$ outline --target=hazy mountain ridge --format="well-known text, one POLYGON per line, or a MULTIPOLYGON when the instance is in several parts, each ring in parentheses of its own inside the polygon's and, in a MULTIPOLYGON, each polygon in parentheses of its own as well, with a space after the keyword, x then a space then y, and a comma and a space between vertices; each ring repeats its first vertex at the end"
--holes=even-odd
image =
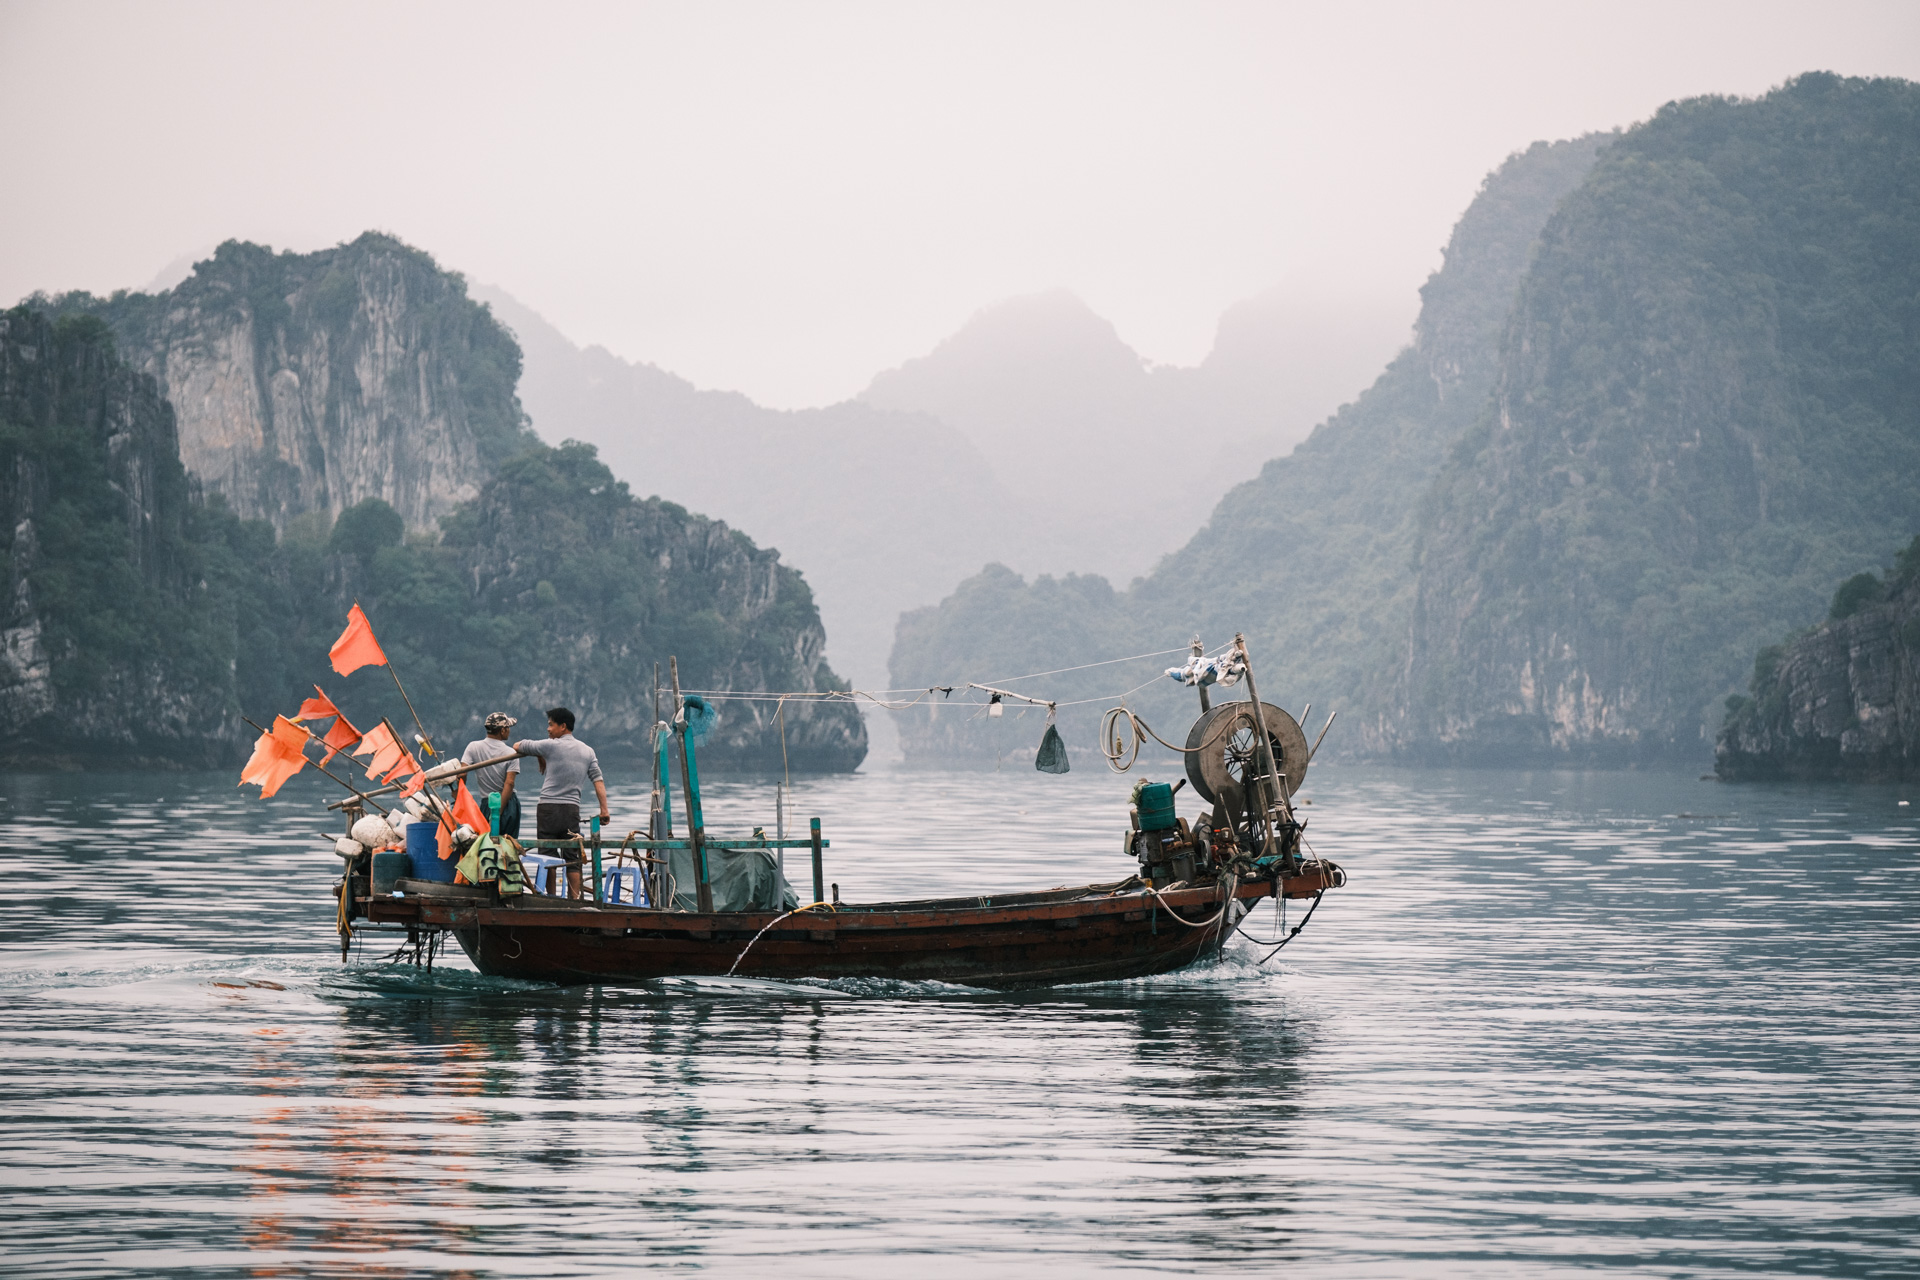
POLYGON ((578 348, 536 313, 495 288, 475 289, 519 338, 528 357, 519 390, 537 431, 550 442, 570 438, 593 443, 609 466, 637 492, 662 494, 726 520, 805 568, 828 631, 834 664, 865 688, 884 685, 886 655, 899 611, 932 601, 987 560, 1010 556, 1027 540, 1028 514, 1002 489, 968 440, 925 415, 889 412, 856 402, 805 411, 766 410, 739 393, 704 390, 655 366, 625 361, 598 347, 578 348))
POLYGON ((1303 439, 1312 424, 1364 386, 1369 372, 1405 339, 1371 312, 1349 309, 1320 321, 1309 307, 1278 289, 1236 305, 1222 317, 1211 353, 1196 367, 1152 366, 1121 339, 1115 328, 1068 291, 1057 291, 1006 300, 984 309, 927 355, 877 375, 861 398, 878 406, 930 414, 971 439, 1003 486, 1034 508, 1041 543, 1009 561, 1028 572, 1092 571, 1122 580, 1147 572, 1168 548, 1191 536, 1221 493, 1303 439))
MULTIPOLYGON (((1211 647, 1246 631, 1260 667, 1263 698, 1342 707, 1348 716, 1329 743, 1330 751, 1379 745, 1382 720, 1356 715, 1358 698, 1399 661, 1410 616, 1419 498, 1451 446, 1477 417, 1497 375, 1498 335, 1537 235, 1559 201, 1583 179, 1606 137, 1597 135, 1573 142, 1535 144, 1491 174, 1450 238, 1442 268, 1425 284, 1416 338, 1363 393, 1321 425, 1289 455, 1267 460, 1256 477, 1230 489, 1199 532, 1110 606, 1083 586, 1069 592, 1043 580, 1027 586, 985 574, 933 610, 902 619, 892 667, 895 685, 945 683, 960 673, 992 668, 1021 673, 1070 665, 1060 648, 1035 642, 1029 609, 1041 605, 1069 616, 1055 627, 1077 636, 1081 658, 1175 647, 1198 631, 1211 647)), ((908 720, 902 733, 909 759, 991 758, 995 726, 978 724, 962 739, 952 727, 908 720)), ((1140 682, 1144 666, 1119 683, 1107 670, 1057 677, 1046 697, 1097 697, 1140 682)), ((1135 694, 1134 703, 1172 726, 1190 718, 1193 696, 1170 683, 1135 694)), ((1071 742, 1088 743, 1096 710, 1064 712, 1071 742)))

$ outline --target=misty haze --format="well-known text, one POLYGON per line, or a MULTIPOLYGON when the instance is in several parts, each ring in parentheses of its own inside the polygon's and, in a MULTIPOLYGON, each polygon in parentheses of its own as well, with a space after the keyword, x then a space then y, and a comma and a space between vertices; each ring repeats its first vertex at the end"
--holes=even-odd
POLYGON ((1568 7, 730 6, 59 5, 0 0, 0 166, 0 526, 10 575, 0 636, 1 820, 18 871, 0 994, 15 1071, 0 1091, 0 1251, 21 1274, 609 1274, 694 1266, 724 1274, 1048 1273, 1890 1275, 1914 1271, 1920 1005, 1909 929, 1920 886, 1920 13, 1887 3, 1568 7))

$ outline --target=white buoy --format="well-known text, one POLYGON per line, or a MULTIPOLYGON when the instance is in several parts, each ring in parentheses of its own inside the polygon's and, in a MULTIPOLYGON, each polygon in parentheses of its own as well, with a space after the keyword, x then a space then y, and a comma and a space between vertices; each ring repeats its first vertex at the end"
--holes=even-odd
POLYGON ((350 833, 352 838, 369 848, 380 848, 396 843, 400 837, 386 820, 380 817, 369 815, 355 822, 350 833))
POLYGON ((345 837, 341 837, 335 841, 334 850, 338 856, 344 859, 353 859, 365 851, 365 847, 358 841, 345 837))

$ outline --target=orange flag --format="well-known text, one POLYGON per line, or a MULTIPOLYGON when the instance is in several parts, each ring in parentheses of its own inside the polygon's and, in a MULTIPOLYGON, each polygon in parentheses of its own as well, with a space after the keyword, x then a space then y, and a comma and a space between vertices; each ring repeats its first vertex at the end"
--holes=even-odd
POLYGON ((308 762, 303 750, 307 737, 305 731, 282 716, 277 716, 273 729, 263 734, 257 741, 251 757, 241 774, 241 784, 252 783, 262 787, 262 798, 271 798, 284 782, 299 772, 308 762))
POLYGON ((351 747, 361 739, 359 732, 344 716, 336 713, 338 717, 323 739, 324 745, 329 749, 320 763, 323 767, 338 753, 351 747))
POLYGON ((490 829, 490 821, 470 792, 463 778, 458 784, 455 798, 450 815, 442 815, 436 833, 439 856, 443 861, 452 857, 453 850, 452 833, 456 826, 462 824, 470 826, 477 832, 484 832, 490 829))
POLYGON ((409 753, 403 753, 402 758, 380 779, 384 783, 391 783, 405 777, 410 777, 423 772, 417 760, 409 753))
POLYGON ((458 785, 456 796, 452 809, 453 815, 457 821, 471 826, 478 832, 486 832, 490 827, 490 820, 480 805, 470 793, 463 778, 458 785))
POLYGON ((350 609, 347 627, 331 648, 329 654, 333 667, 338 674, 345 676, 365 665, 386 665, 387 658, 377 641, 370 624, 357 602, 350 609))
POLYGON ((339 715, 338 710, 316 684, 315 689, 317 697, 304 700, 293 720, 300 721, 311 719, 322 719, 339 715))
POLYGON ((389 771, 407 755, 405 749, 395 737, 389 726, 382 722, 366 733, 361 739, 359 747, 352 753, 355 757, 371 755, 366 775, 370 779, 374 779, 389 771))

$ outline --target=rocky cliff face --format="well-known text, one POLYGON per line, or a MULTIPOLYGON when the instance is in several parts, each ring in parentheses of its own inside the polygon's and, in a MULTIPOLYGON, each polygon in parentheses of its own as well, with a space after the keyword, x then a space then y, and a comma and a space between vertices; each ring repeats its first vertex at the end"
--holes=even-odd
POLYGON ((207 595, 188 536, 190 489, 177 457, 174 417, 151 380, 118 362, 105 326, 81 317, 59 322, 25 307, 0 314, 0 534, 7 554, 7 594, 0 608, 0 758, 12 765, 39 768, 99 763, 188 766, 223 758, 233 750, 231 644, 207 595))
MULTIPOLYGON (((1446 246, 1444 266, 1424 286, 1415 346, 1401 352, 1370 386, 1285 457, 1268 459, 1257 478, 1236 486, 1215 506, 1209 523, 1122 597, 1085 579, 1021 583, 1002 570, 982 573, 937 608, 902 616, 891 669, 896 688, 1053 669, 1094 657, 1182 646, 1197 629, 1210 647, 1245 631, 1255 655, 1263 697, 1296 707, 1307 701, 1344 710, 1329 750, 1387 749, 1401 729, 1385 687, 1405 668, 1416 525, 1422 496, 1451 449, 1483 409, 1498 372, 1499 335, 1540 231, 1564 197, 1581 184, 1607 138, 1535 144, 1491 173, 1446 246)), ((941 712, 942 719, 902 719, 909 759, 994 758, 989 739, 1010 729, 941 712)), ((1168 684, 1135 692, 1132 701, 1157 726, 1186 724, 1194 695, 1168 684)), ((1111 669, 1052 681, 1045 697, 1101 697, 1147 679, 1149 665, 1116 686, 1111 669)), ((1062 730, 1072 744, 1092 741, 1101 707, 1063 710, 1062 730)))
POLYGON ((372 232, 345 245, 311 254, 274 253, 262 246, 229 241, 177 288, 161 294, 67 295, 53 303, 60 311, 93 314, 111 325, 123 355, 136 369, 153 375, 177 416, 181 462, 209 494, 219 494, 242 517, 265 519, 279 529, 304 512, 332 514, 373 496, 393 505, 411 527, 426 529, 478 490, 495 464, 530 440, 514 391, 520 363, 519 349, 482 306, 468 300, 462 279, 439 269, 426 254, 372 232))
POLYGON ((1703 753, 1722 699, 1765 636, 1819 613, 1827 582, 1920 520, 1920 441, 1911 399, 1920 380, 1920 186, 1920 86, 1809 76, 1757 101, 1705 99, 1671 105, 1617 141, 1545 228, 1504 334, 1494 401, 1435 482, 1423 524, 1418 599, 1393 746, 1412 753, 1478 760, 1562 755, 1597 760, 1703 753))
POLYGON ((1729 717, 1715 744, 1715 769, 1724 780, 1752 780, 1779 778, 1908 778, 1920 776, 1920 572, 1895 581, 1885 600, 1846 618, 1825 623, 1788 645, 1764 650, 1756 666, 1750 698, 1732 698, 1729 717))

